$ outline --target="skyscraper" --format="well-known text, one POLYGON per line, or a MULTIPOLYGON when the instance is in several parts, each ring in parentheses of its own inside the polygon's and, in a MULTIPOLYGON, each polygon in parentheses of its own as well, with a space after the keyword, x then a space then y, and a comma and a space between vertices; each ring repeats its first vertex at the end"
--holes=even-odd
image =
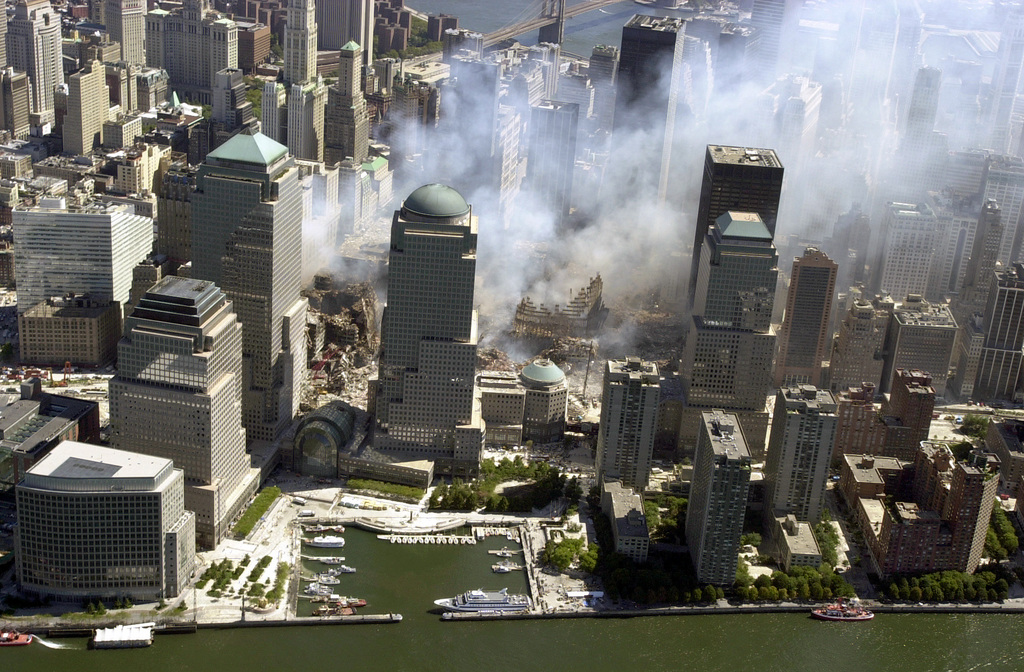
POLYGON ((462 475, 477 474, 485 434, 476 397, 477 314, 473 307, 478 223, 465 199, 453 188, 433 183, 414 190, 394 214, 389 258, 388 303, 383 315, 379 375, 373 400, 376 416, 375 447, 418 459, 434 460, 438 471, 462 475))
POLYGON ((10 66, 27 74, 32 87, 31 108, 33 112, 43 114, 45 119, 52 121, 54 117, 54 89, 65 82, 62 64, 61 19, 48 0, 20 0, 15 6, 14 16, 9 22, 7 36, 7 61, 10 66))
POLYGON ((316 9, 314 0, 296 0, 288 4, 284 43, 284 80, 286 85, 315 80, 317 75, 317 32, 316 9))
POLYGON ((716 585, 732 585, 735 577, 750 478, 751 461, 742 430, 735 415, 718 410, 701 413, 702 420, 695 456, 692 482, 685 527, 686 537, 698 582, 716 585))
POLYGON ((579 121, 579 105, 575 103, 566 103, 555 101, 544 101, 539 105, 532 107, 530 116, 527 173, 528 190, 537 201, 536 205, 546 208, 555 218, 556 226, 560 228, 567 224, 572 196, 572 186, 575 161, 577 133, 579 121))
POLYGON ((125 323, 124 336, 118 347, 118 373, 110 382, 111 443, 115 448, 170 459, 185 472, 185 508, 196 513, 195 533, 200 546, 214 548, 226 535, 234 518, 238 515, 258 486, 259 470, 251 468, 242 421, 242 328, 223 292, 211 282, 168 276, 149 289, 125 323))
POLYGON ((641 492, 647 487, 657 425, 658 408, 660 397, 660 380, 656 364, 635 357, 622 360, 609 360, 606 365, 596 459, 596 470, 600 481, 618 480, 625 486, 641 492))
POLYGON ((302 207, 299 171, 285 147, 261 134, 243 131, 210 153, 199 169, 192 201, 193 277, 218 284, 231 301, 242 324, 243 382, 243 423, 249 440, 276 440, 296 414, 305 377, 305 323, 306 301, 300 296, 302 207))
POLYGON ((886 236, 882 263, 881 290, 898 299, 911 294, 925 295, 928 288, 928 280, 934 255, 937 219, 933 211, 927 204, 890 203, 886 209, 885 219, 882 226, 886 236))
POLYGON ((709 229, 723 213, 733 211, 757 213, 773 239, 776 228, 776 223, 783 180, 784 168, 774 150, 708 145, 693 245, 689 292, 690 306, 694 301, 701 250, 709 229))
POLYGON ((128 301, 132 282, 133 268, 150 254, 153 244, 152 219, 134 214, 130 206, 96 203, 84 206, 68 206, 64 199, 43 198, 36 207, 15 210, 13 216, 15 231, 14 248, 18 261, 15 271, 19 291, 18 312, 22 313, 51 297, 71 293, 90 294, 95 301, 117 301, 122 307, 128 301))
POLYGON ((668 186, 671 150, 673 145, 680 72, 683 54, 683 40, 684 24, 681 19, 656 17, 636 14, 623 27, 617 82, 613 134, 621 140, 637 135, 629 145, 629 151, 647 155, 652 164, 656 159, 659 172, 657 177, 649 176, 651 183, 657 183, 658 200, 664 200, 668 186), (643 142, 637 141, 640 136, 648 139, 643 142))
POLYGON ((166 70, 172 87, 180 95, 191 95, 204 102, 208 101, 216 74, 224 68, 238 68, 238 28, 234 21, 211 10, 208 0, 184 0, 181 8, 170 11, 155 9, 146 14, 146 65, 166 70))
POLYGON ((822 361, 826 359, 831 336, 829 329, 838 265, 824 253, 813 247, 807 247, 803 256, 794 260, 785 314, 779 338, 779 353, 776 365, 775 382, 780 386, 808 383, 816 387, 820 385, 822 361))
POLYGON ((602 130, 611 131, 613 125, 615 106, 615 89, 619 64, 619 50, 616 46, 598 45, 593 48, 587 71, 594 89, 594 114, 597 118, 597 127, 602 130))
POLYGON ((832 390, 838 392, 867 383, 877 387, 880 383, 883 367, 883 349, 891 313, 882 307, 877 307, 869 301, 861 299, 855 301, 841 323, 830 359, 830 374, 832 390))
POLYGON ((996 57, 997 61, 996 70, 991 81, 991 97, 989 122, 990 136, 989 145, 999 154, 1008 152, 1011 136, 1011 117, 1024 59, 1024 13, 1019 7, 1011 11, 1001 33, 996 57))
POLYGON ((69 76, 67 85, 68 89, 67 108, 63 125, 64 151, 75 155, 86 155, 102 145, 103 123, 108 120, 109 96, 104 64, 94 60, 87 64, 84 69, 69 76))
POLYGON ((1013 400, 1018 390, 1024 355, 1024 264, 1016 263, 1010 267, 995 270, 984 320, 985 336, 978 363, 977 376, 973 391, 974 398, 986 400, 1013 400))
POLYGON ((984 200, 994 199, 1001 208, 1003 234, 1001 242, 998 260, 1005 266, 1019 258, 1024 227, 1019 226, 1024 210, 1024 160, 1018 157, 1005 155, 995 155, 988 158, 984 175, 983 196, 984 200))
POLYGON ((772 374, 776 337, 771 321, 778 272, 777 267, 778 256, 769 232, 756 213, 726 212, 709 231, 701 253, 692 328, 687 336, 681 366, 681 376, 689 405, 710 408, 722 407, 732 410, 762 410, 773 379, 772 374))
POLYGON ((358 164, 368 157, 369 133, 369 120, 366 103, 361 89, 362 49, 356 42, 350 41, 341 48, 337 82, 328 88, 324 127, 325 139, 325 162, 331 165, 350 157, 358 164))
POLYGON ((983 206, 975 233, 974 241, 964 278, 964 284, 955 304, 954 316, 959 323, 975 313, 983 313, 988 303, 988 296, 992 283, 992 274, 999 256, 1000 245, 1003 235, 1002 213, 999 204, 994 200, 988 199, 983 206))
POLYGON ((947 305, 930 303, 918 295, 908 295, 904 301, 894 307, 887 332, 884 350, 884 364, 880 392, 889 392, 898 369, 918 369, 930 373, 937 396, 945 395, 950 363, 957 334, 957 325, 947 305))
POLYGON ((27 74, 8 67, 0 71, 0 109, 2 113, 0 120, 0 128, 10 131, 13 137, 19 139, 27 139, 30 133, 31 88, 27 74))
POLYGON ((766 491, 765 500, 765 515, 768 519, 792 514, 799 520, 815 524, 820 520, 824 504, 824 495, 837 427, 837 404, 831 393, 809 385, 779 389, 776 399, 765 470, 766 491))
POLYGON ((121 48, 121 58, 130 64, 141 65, 146 64, 145 41, 145 20, 147 7, 145 0, 105 0, 105 25, 111 40, 120 44, 121 48))
POLYGON ((290 153, 297 158, 313 161, 324 160, 325 136, 325 103, 327 99, 327 90, 317 72, 316 57, 317 33, 316 10, 313 0, 297 0, 289 4, 287 25, 285 29, 285 68, 283 84, 272 82, 265 83, 262 97, 261 120, 262 126, 271 138, 287 146, 290 153))
POLYGON ((802 4, 797 0, 753 0, 750 23, 759 30, 760 37, 757 52, 757 68, 753 69, 763 79, 770 82, 777 76, 781 74, 780 70, 784 63, 780 61, 779 55, 792 49, 791 41, 795 36, 795 30, 799 21, 798 13, 802 4))
POLYGON ((360 66, 372 66, 372 52, 375 6, 374 0, 316 0, 316 22, 319 27, 317 48, 321 50, 336 50, 353 41, 365 49, 360 55, 361 59, 360 66))

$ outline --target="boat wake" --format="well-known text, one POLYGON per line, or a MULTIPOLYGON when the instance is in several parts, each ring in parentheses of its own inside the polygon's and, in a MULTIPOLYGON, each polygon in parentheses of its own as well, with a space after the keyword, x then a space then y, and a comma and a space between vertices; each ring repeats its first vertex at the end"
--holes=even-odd
POLYGON ((34 641, 43 646, 53 649, 64 649, 69 647, 64 644, 48 641, 38 636, 34 636, 34 641))

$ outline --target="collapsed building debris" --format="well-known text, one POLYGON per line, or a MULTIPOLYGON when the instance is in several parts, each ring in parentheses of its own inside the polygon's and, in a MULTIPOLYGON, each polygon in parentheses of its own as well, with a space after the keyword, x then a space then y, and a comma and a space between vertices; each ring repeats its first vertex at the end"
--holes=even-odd
POLYGON ((577 291, 563 310, 557 303, 552 310, 542 303, 537 306, 529 296, 523 298, 518 305, 514 317, 512 333, 516 338, 528 338, 591 337, 600 331, 609 313, 602 299, 603 283, 599 274, 590 280, 588 286, 577 291))
MULTIPOLYGON (((373 286, 366 282, 349 284, 336 288, 332 277, 327 272, 315 275, 313 287, 302 292, 309 301, 310 378, 313 385, 310 394, 314 397, 327 394, 335 396, 353 405, 365 407, 367 380, 375 369, 374 357, 379 343, 378 322, 379 305, 373 286)), ((319 405, 312 397, 307 403, 311 408, 319 405)))

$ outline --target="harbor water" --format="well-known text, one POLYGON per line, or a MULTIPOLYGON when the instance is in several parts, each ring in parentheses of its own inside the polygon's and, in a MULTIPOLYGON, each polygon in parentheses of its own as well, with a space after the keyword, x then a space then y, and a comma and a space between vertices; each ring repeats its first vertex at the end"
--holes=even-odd
POLYGON ((588 672, 633 670, 773 670, 786 671, 883 670, 898 667, 903 672, 1024 669, 1024 632, 1019 615, 879 615, 869 623, 829 623, 813 621, 804 614, 785 614, 472 622, 445 622, 436 614, 433 600, 477 588, 526 591, 523 573, 492 574, 494 556, 486 551, 516 546, 504 538, 490 538, 477 545, 392 544, 350 527, 342 553, 358 573, 342 576, 337 593, 367 599, 369 605, 359 613, 401 612, 405 620, 396 624, 203 630, 193 635, 157 635, 151 648, 114 651, 87 651, 85 639, 59 639, 60 650, 37 645, 2 651, 4 669, 19 672, 66 670, 107 672, 114 666, 151 672, 199 670, 226 672, 338 670, 478 672, 482 670, 584 670, 588 672))

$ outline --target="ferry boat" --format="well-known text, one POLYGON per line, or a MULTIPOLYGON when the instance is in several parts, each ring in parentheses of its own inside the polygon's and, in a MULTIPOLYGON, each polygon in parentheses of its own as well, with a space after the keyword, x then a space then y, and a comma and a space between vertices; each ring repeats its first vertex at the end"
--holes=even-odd
POLYGON ((304 543, 311 547, 320 548, 342 548, 345 544, 344 538, 339 536, 317 536, 310 540, 303 540, 304 543))
POLYGON ((847 603, 840 597, 835 603, 811 610, 811 616, 817 619, 829 621, 867 621, 874 618, 874 613, 861 606, 856 598, 847 603))
POLYGON ((15 631, 2 631, 0 634, 0 646, 23 646, 31 644, 34 638, 33 634, 22 634, 15 631))
POLYGON ((472 590, 455 597, 436 600, 435 604, 449 611, 460 612, 473 612, 496 611, 507 612, 524 611, 530 609, 530 602, 528 596, 515 594, 511 595, 507 594, 507 587, 499 591, 472 590))

